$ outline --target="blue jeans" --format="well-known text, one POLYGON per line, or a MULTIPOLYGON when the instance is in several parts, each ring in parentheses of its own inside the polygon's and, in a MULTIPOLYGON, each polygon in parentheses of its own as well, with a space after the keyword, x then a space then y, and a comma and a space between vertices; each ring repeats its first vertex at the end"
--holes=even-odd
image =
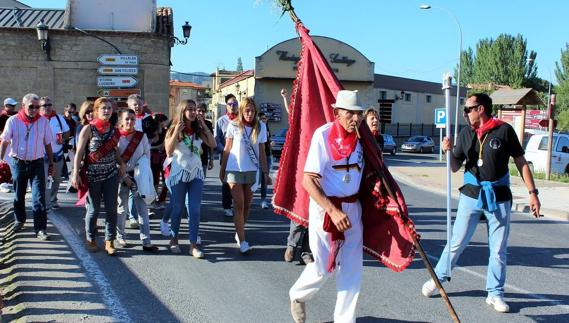
MULTIPOLYGON (((507 242, 509 234, 510 224, 511 201, 501 202, 497 203, 498 209, 492 213, 476 207, 477 200, 461 194, 459 201, 456 218, 452 230, 451 251, 450 255, 451 263, 451 267, 454 268, 459 257, 470 241, 483 213, 486 217, 488 222, 488 235, 489 257, 486 288, 489 296, 503 296, 506 277, 506 262, 507 242)), ((448 243, 439 260, 435 269, 437 276, 441 281, 449 278, 451 273, 447 273, 447 265, 449 260, 448 243)))
POLYGON ((174 238, 178 236, 182 216, 184 209, 184 203, 187 209, 189 221, 189 239, 190 243, 196 243, 197 240, 200 222, 200 213, 203 184, 203 180, 199 179, 195 179, 188 183, 181 182, 171 187, 171 195, 170 200, 171 210, 170 214, 171 220, 171 228, 174 234, 174 238))
POLYGON ((93 182, 89 182, 89 190, 86 201, 86 208, 85 227, 87 240, 94 241, 97 235, 97 221, 100 210, 101 202, 101 198, 103 199, 105 206, 105 211, 106 215, 105 222, 105 241, 113 241, 116 237, 117 213, 118 187, 118 176, 113 176, 103 181, 93 182))
POLYGON ((140 196, 134 197, 129 187, 128 187, 123 183, 119 184, 118 203, 117 228, 117 238, 126 240, 125 225, 126 218, 129 212, 128 207, 128 202, 131 196, 133 197, 133 201, 134 207, 137 211, 139 224, 140 238, 144 245, 150 245, 151 243, 149 216, 148 209, 144 200, 140 196))
POLYGON ((25 223, 26 219, 25 204, 25 198, 28 182, 31 182, 32 194, 32 210, 34 222, 34 230, 36 233, 41 230, 46 230, 47 224, 47 220, 45 196, 45 192, 46 182, 44 164, 43 158, 27 162, 13 159, 11 167, 13 182, 13 187, 15 192, 13 206, 14 204, 14 210, 15 222, 20 223, 25 223))
POLYGON ((137 221, 138 215, 139 217, 138 211, 135 205, 134 198, 134 196, 131 191, 128 197, 128 219, 131 221, 137 221))
MULTIPOLYGON (((265 178, 263 175, 262 171, 262 169, 260 173, 261 191, 261 201, 266 201, 267 191, 267 186, 265 178)), ((268 155, 267 157, 266 155, 267 161, 267 168, 269 172, 269 174, 272 167, 272 155, 268 155)))

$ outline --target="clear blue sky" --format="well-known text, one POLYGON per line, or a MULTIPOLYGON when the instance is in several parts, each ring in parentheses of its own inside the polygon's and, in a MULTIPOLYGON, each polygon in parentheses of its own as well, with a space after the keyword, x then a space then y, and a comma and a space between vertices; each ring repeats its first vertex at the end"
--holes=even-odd
MULTIPOLYGON (((322 35, 338 39, 353 46, 374 62, 377 73, 439 82, 445 71, 452 71, 457 62, 459 42, 458 27, 449 15, 436 7, 442 7, 454 13, 463 28, 463 48, 474 47, 480 38, 496 38, 500 33, 521 34, 527 39, 529 49, 537 51, 538 75, 547 80, 554 72, 555 62, 559 61, 561 49, 569 42, 569 0, 519 0, 513 1, 479 0, 475 1, 355 0, 292 0, 297 13, 313 35, 322 35), (430 10, 419 10, 421 3, 428 3, 434 7, 430 10)), ((193 27, 189 45, 175 47, 172 54, 173 70, 184 72, 213 72, 217 66, 234 70, 238 56, 242 58, 245 69, 253 68, 255 56, 261 55, 265 50, 282 41, 296 36, 293 24, 288 16, 281 17, 272 0, 212 0, 208 1, 166 0, 157 0, 159 6, 173 7, 176 34, 181 37, 181 26, 187 19, 193 27)), ((64 8, 66 0, 21 0, 32 7, 64 8)))

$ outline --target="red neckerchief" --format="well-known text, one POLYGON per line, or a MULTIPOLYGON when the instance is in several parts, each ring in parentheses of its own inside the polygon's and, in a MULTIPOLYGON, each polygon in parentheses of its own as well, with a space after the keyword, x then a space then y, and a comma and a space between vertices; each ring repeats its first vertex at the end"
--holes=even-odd
POLYGON ((348 158, 355 149, 357 142, 357 136, 356 132, 348 133, 340 123, 336 120, 333 124, 330 133, 328 137, 328 142, 330 146, 333 160, 339 160, 344 158, 348 158))
POLYGON ((233 121, 237 116, 237 114, 228 112, 226 112, 227 117, 228 115, 229 120, 233 121))
POLYGON ((372 130, 372 134, 374 137, 378 137, 380 133, 379 132, 378 130, 372 130))
POLYGON ((251 127, 253 127, 253 123, 252 122, 248 122, 245 120, 242 121, 242 122, 245 126, 253 128, 251 127))
POLYGON ((120 129, 119 132, 121 136, 121 137, 125 137, 129 135, 134 133, 135 131, 134 129, 131 131, 124 130, 120 129))
POLYGON ((136 114, 136 118, 139 119, 144 119, 145 115, 146 117, 146 112, 145 114, 144 110, 142 114, 136 114))
POLYGON ((98 118, 94 118, 90 123, 92 125, 102 134, 106 132, 110 124, 110 121, 108 120, 103 120, 98 118))
POLYGON ((189 136, 192 136, 194 133, 193 129, 186 127, 185 127, 183 131, 183 133, 189 136))
POLYGON ((52 110, 51 113, 52 114, 46 115, 43 116, 45 117, 49 120, 52 120, 50 119, 54 117, 58 114, 56 112, 52 110))
POLYGON ((479 140, 484 136, 484 134, 495 128, 496 128, 505 123, 504 121, 494 118, 492 118, 487 121, 480 127, 475 128, 477 127, 472 126, 472 127, 476 133, 479 140))
POLYGON ((27 126, 34 123, 35 122, 41 117, 39 113, 36 114, 35 117, 34 117, 30 119, 25 113, 24 109, 21 109, 18 113, 18 118, 27 126))

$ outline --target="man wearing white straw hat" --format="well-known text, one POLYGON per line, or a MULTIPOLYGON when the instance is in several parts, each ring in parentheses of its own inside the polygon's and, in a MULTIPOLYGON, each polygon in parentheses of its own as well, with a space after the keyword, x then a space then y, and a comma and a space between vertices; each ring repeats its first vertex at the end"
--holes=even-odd
POLYGON ((326 124, 318 128, 313 135, 304 170, 303 186, 310 196, 309 211, 309 239, 315 262, 308 264, 289 292, 291 303, 291 313, 295 322, 306 322, 305 302, 311 299, 320 289, 331 275, 336 271, 337 300, 334 315, 334 322, 354 322, 356 305, 360 290, 363 264, 362 211, 358 196, 364 166, 363 149, 356 132, 362 120, 363 109, 359 103, 357 91, 342 90, 337 93, 334 108, 335 121, 326 124))

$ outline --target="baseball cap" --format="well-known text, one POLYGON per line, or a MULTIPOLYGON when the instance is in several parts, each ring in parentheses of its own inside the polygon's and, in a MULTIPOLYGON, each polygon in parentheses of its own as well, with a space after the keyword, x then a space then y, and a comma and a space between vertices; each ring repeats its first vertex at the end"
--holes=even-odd
POLYGON ((11 98, 6 98, 4 101, 4 105, 12 105, 14 106, 18 104, 18 103, 15 99, 11 98))

